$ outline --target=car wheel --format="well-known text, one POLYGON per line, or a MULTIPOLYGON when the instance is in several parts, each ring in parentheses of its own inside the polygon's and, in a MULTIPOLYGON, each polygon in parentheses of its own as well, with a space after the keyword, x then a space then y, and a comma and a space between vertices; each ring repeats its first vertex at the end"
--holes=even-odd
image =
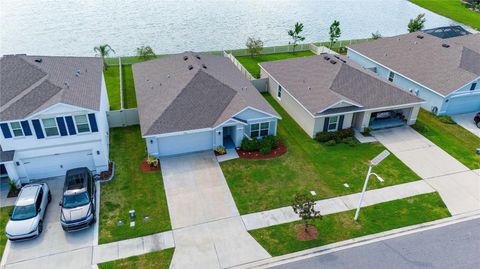
POLYGON ((38 230, 39 236, 43 231, 43 221, 40 220, 38 224, 38 230))
POLYGON ((52 198, 51 192, 49 190, 48 195, 48 203, 50 203, 52 198))

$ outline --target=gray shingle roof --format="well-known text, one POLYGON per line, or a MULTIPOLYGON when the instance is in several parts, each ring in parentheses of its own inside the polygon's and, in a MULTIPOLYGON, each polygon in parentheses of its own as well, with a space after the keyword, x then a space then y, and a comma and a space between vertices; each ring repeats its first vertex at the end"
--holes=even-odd
POLYGON ((100 105, 102 81, 102 72, 103 64, 101 58, 85 57, 28 56, 24 55, 7 55, 0 58, 0 74, 2 81, 0 88, 1 103, 0 110, 0 120, 3 121, 21 119, 58 103, 63 103, 93 110, 99 110, 100 105))
POLYGON ((14 150, 7 151, 3 151, 0 145, 0 162, 5 162, 12 161, 14 156, 15 152, 14 150))
POLYGON ((466 61, 464 56, 468 54, 468 58, 474 57, 478 59, 480 52, 480 34, 474 34, 451 38, 444 40, 431 35, 418 32, 392 37, 388 37, 365 43, 352 45, 350 48, 387 67, 445 96, 477 78, 478 74, 471 72, 471 67, 475 67, 475 64, 470 61, 466 61), (450 47, 445 47, 441 44, 448 44, 450 47), (465 51, 467 47, 469 51, 465 51))
POLYGON ((313 115, 326 114, 322 112, 328 109, 328 112, 334 113, 336 110, 329 109, 331 106, 342 101, 352 103, 352 106, 338 110, 342 112, 407 104, 423 102, 420 98, 405 92, 386 80, 352 62, 341 57, 339 59, 329 54, 324 55, 289 59, 280 61, 264 62, 259 65, 263 68, 291 94, 313 115), (333 58, 335 64, 330 63, 333 58))
POLYGON ((246 107, 251 107, 279 117, 275 111, 263 98, 253 86, 239 71, 230 60, 224 57, 198 53, 188 52, 165 57, 146 62, 133 64, 133 73, 139 112, 142 135, 152 135, 182 131, 214 127, 229 119, 246 107))

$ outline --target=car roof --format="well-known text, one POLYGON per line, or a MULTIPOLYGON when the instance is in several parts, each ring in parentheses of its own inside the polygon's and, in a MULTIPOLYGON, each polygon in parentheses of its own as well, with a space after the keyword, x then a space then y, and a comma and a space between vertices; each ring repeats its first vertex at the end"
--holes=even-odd
POLYGON ((90 172, 89 168, 84 167, 82 168, 78 168, 72 169, 67 171, 65 180, 64 191, 66 193, 72 191, 77 191, 86 188, 86 187, 88 183, 88 179, 90 172))
POLYGON ((34 204, 39 191, 42 187, 42 185, 40 184, 31 184, 23 187, 22 188, 20 193, 16 201, 16 206, 22 206, 34 204))

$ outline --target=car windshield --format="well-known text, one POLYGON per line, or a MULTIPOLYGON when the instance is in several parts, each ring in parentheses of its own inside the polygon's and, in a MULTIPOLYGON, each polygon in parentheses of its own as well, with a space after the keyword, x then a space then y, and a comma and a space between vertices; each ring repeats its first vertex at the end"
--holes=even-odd
POLYGON ((90 202, 88 193, 86 192, 81 192, 83 193, 79 193, 71 195, 65 195, 63 199, 63 207, 66 208, 72 208, 85 205, 89 203, 90 202))
POLYGON ((20 206, 16 206, 13 211, 11 216, 11 220, 24 220, 32 218, 35 216, 37 212, 36 211, 35 204, 31 204, 33 205, 20 206))

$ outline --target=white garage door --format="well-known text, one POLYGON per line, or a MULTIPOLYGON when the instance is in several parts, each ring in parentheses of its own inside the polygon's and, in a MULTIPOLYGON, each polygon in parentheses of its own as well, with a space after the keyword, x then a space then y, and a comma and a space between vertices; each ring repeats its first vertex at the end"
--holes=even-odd
POLYGON ((446 114, 451 115, 472 112, 476 112, 480 111, 480 95, 476 95, 474 96, 468 96, 450 99, 448 103, 447 102, 446 114))
POLYGON ((93 160, 92 151, 82 151, 80 152, 66 153, 26 159, 23 160, 23 162, 27 175, 30 179, 37 179, 57 176, 61 176, 65 175, 66 171, 70 169, 81 167, 86 167, 91 170, 95 170, 95 165, 93 160))
POLYGON ((213 149, 213 133, 214 132, 210 131, 196 133, 186 134, 158 138, 159 155, 164 156, 182 154, 201 151, 205 150, 209 150, 213 149))

